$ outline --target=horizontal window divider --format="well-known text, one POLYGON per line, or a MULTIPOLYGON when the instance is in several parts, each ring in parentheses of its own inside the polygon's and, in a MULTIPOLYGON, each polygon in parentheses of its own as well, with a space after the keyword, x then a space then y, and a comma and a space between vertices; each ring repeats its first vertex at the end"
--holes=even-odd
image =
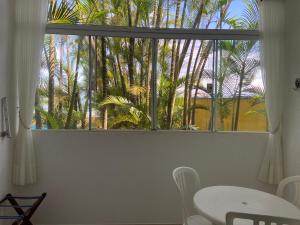
POLYGON ((46 33, 51 34, 71 35, 88 36, 104 36, 108 37, 139 38, 171 39, 182 39, 205 40, 256 40, 260 39, 260 32, 256 30, 229 30, 203 29, 181 28, 158 28, 136 27, 111 26, 99 25, 71 24, 46 24, 46 33))

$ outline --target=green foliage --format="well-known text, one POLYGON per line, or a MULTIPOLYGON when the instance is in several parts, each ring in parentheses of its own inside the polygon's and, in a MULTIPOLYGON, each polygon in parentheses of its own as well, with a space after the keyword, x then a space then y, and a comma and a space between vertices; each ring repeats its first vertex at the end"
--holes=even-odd
POLYGON ((61 23, 65 24, 72 23, 77 23, 78 21, 78 12, 79 11, 75 10, 75 5, 65 1, 60 1, 60 3, 57 1, 50 1, 49 7, 48 10, 48 23, 61 23))
POLYGON ((206 106, 206 105, 196 104, 198 105, 194 105, 190 108, 189 109, 190 112, 192 110, 195 109, 210 110, 209 107, 206 106))
MULTIPOLYGON (((41 78, 38 90, 38 99, 35 116, 50 128, 57 129, 66 127, 66 122, 71 115, 69 128, 87 128, 87 119, 89 108, 88 95, 91 94, 92 118, 92 126, 96 128, 104 128, 108 123, 108 128, 128 128, 151 129, 151 115, 152 49, 151 40, 140 38, 131 39, 127 38, 109 37, 82 37, 51 35, 46 35, 43 49, 41 78), (51 113, 47 107, 51 95, 54 103, 54 109, 51 113), (90 62, 92 66, 92 81, 89 80, 90 62), (50 89, 51 78, 54 83, 54 88, 50 89), (88 61, 91 53, 92 62, 88 61)), ((158 20, 162 28, 170 28, 181 25, 186 28, 211 28, 218 29, 224 27, 243 29, 257 29, 258 23, 258 9, 257 0, 245 0, 246 9, 241 18, 232 18, 228 12, 232 1, 228 0, 170 0, 161 2, 160 0, 79 0, 72 1, 63 0, 51 0, 48 9, 48 23, 78 24, 96 24, 118 26, 127 26, 131 24, 138 27, 155 27, 158 20), (162 3, 161 11, 158 8, 158 3, 162 3), (176 12, 177 5, 180 10, 176 12)), ((212 72, 207 69, 211 60, 212 41, 197 41, 194 53, 190 54, 192 41, 186 40, 167 40, 158 40, 157 87, 157 113, 158 127, 162 129, 198 129, 193 122, 193 115, 196 110, 210 110, 209 106, 199 104, 193 101, 196 97, 196 92, 211 96, 202 82, 206 79, 212 79, 212 72), (184 112, 190 118, 184 126, 183 119, 184 112), (192 57, 190 71, 186 71, 190 57, 192 57)), ((249 89, 260 62, 251 56, 257 46, 255 41, 221 41, 219 46, 222 50, 221 65, 218 69, 217 81, 218 85, 217 102, 221 116, 225 118, 230 116, 230 106, 233 100, 224 99, 223 90, 232 89, 230 85, 236 77, 242 78, 242 86, 243 90, 249 89)), ((252 98, 253 106, 259 102, 259 98, 252 98)), ((235 87, 231 96, 236 96, 239 89, 235 87)))
POLYGON ((228 2, 228 0, 219 0, 219 5, 222 6, 226 5, 228 2))
POLYGON ((51 115, 46 111, 44 110, 40 107, 35 107, 35 110, 39 112, 39 114, 40 112, 42 116, 44 120, 44 121, 48 121, 52 129, 59 129, 60 127, 59 122, 55 117, 51 115))
MULTIPOLYGON (((108 106, 116 106, 114 109, 115 116, 109 120, 110 126, 112 128, 118 126, 120 126, 125 123, 129 123, 132 127, 132 125, 137 128, 141 125, 141 124, 150 126, 150 117, 146 115, 139 109, 135 107, 133 103, 129 100, 121 96, 108 96, 98 105, 102 108, 108 106)), ((143 126, 139 128, 145 128, 147 127, 143 126)))

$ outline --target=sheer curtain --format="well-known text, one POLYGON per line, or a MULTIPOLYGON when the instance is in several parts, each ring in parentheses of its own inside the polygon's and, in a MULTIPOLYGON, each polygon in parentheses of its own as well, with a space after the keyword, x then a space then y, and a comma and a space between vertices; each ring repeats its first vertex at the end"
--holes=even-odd
POLYGON ((48 0, 15 0, 15 30, 14 35, 15 39, 14 46, 14 72, 17 84, 15 92, 17 97, 18 107, 18 124, 16 138, 16 142, 13 165, 13 183, 17 185, 23 185, 35 183, 37 178, 35 153, 33 145, 31 127, 34 105, 35 93, 40 67, 41 52, 47 15, 47 6, 48 0))
POLYGON ((282 133, 283 95, 284 62, 284 23, 285 19, 284 10, 284 0, 263 0, 261 4, 261 21, 262 43, 262 71, 266 94, 265 93, 266 109, 268 117, 269 131, 269 137, 267 149, 258 175, 259 180, 271 184, 278 184, 283 177, 284 172, 283 165, 282 133))

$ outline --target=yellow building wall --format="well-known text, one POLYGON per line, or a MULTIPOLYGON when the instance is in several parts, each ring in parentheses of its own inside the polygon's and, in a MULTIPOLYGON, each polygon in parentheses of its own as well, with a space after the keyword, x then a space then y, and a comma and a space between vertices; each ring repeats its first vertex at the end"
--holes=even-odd
MULTIPOLYGON (((261 103, 254 106, 251 106, 249 98, 241 99, 240 108, 238 128, 238 131, 261 131, 263 132, 267 131, 267 122, 266 117, 264 113, 249 113, 257 110, 262 112, 265 108, 265 104, 261 103)), ((205 106, 210 110, 196 109, 195 118, 195 126, 202 130, 208 130, 210 121, 211 111, 211 99, 205 98, 207 99, 197 99, 197 105, 201 105, 205 106)), ((232 101, 228 105, 229 111, 228 115, 224 120, 224 127, 223 131, 231 131, 232 125, 232 101)), ((217 107, 217 130, 222 131, 221 127, 219 111, 217 107)))

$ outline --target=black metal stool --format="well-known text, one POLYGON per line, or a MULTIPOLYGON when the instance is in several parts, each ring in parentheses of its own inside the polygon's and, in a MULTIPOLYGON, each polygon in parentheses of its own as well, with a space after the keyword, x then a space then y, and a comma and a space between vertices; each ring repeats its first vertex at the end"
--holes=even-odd
POLYGON ((12 208, 16 211, 18 215, 14 216, 0 216, 0 220, 14 220, 13 225, 19 225, 17 224, 24 225, 33 225, 30 220, 30 219, 39 206, 46 196, 48 194, 44 193, 42 195, 38 196, 14 196, 10 194, 7 194, 0 202, 0 208, 12 208), (17 201, 17 199, 24 200, 32 200, 36 199, 32 204, 24 205, 19 205, 17 201), (7 205, 2 204, 7 201, 11 204, 7 205))

